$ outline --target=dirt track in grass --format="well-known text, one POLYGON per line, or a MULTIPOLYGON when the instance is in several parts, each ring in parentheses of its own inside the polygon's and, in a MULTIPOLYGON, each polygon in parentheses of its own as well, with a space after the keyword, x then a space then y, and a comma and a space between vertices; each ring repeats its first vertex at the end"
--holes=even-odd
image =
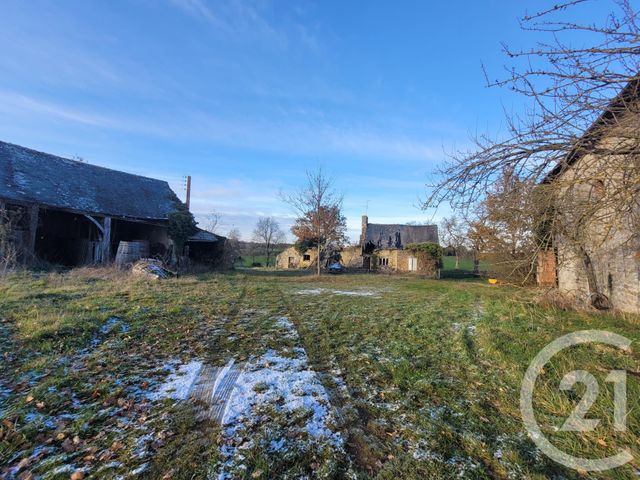
MULTIPOLYGON (((0 475, 7 477, 68 478, 73 471, 102 478, 270 478, 307 476, 313 478, 547 478, 553 475, 579 479, 579 475, 544 458, 524 433, 518 407, 520 381, 529 362, 546 343, 567 332, 589 328, 604 328, 637 340, 640 336, 637 317, 565 312, 540 307, 531 301, 535 292, 470 282, 435 281, 370 275, 346 275, 320 278, 260 271, 220 275, 191 276, 152 284, 99 270, 86 270, 64 275, 16 275, 0 280, 0 345, 4 361, 0 367, 0 475), (218 369, 232 361, 242 365, 224 426, 199 414, 202 400, 176 400, 163 386, 194 361, 218 369)), ((559 417, 567 417, 580 396, 557 392, 557 383, 567 369, 586 368, 596 375, 614 367, 638 371, 638 356, 622 356, 610 350, 583 348, 557 359, 544 378, 537 398, 541 421, 558 446, 577 455, 604 456, 623 446, 638 454, 638 377, 628 377, 629 405, 628 432, 612 435, 605 420, 597 431, 578 435, 554 432, 559 417)), ((631 464, 614 471, 595 474, 591 478, 636 478, 636 466, 631 464)), ((594 417, 606 418, 611 407, 611 396, 604 393, 592 409, 594 417)))

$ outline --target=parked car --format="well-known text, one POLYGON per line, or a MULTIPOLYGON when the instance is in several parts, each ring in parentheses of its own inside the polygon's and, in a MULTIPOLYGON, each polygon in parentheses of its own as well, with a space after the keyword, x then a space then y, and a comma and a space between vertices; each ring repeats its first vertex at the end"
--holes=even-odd
POLYGON ((335 263, 330 264, 328 268, 329 273, 336 274, 342 273, 344 271, 344 267, 339 263, 337 262, 333 262, 335 263))

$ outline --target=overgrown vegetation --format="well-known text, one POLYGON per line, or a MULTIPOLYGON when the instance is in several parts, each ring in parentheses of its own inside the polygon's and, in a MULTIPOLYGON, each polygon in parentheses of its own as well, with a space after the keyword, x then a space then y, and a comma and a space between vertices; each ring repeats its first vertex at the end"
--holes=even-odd
POLYGON ((173 201, 174 205, 174 211, 169 214, 168 219, 168 235, 174 243, 178 255, 182 255, 184 248, 184 246, 190 236, 194 235, 198 231, 197 224, 193 215, 187 208, 185 204, 176 197, 173 201))
MULTIPOLYGON (((304 347, 311 366, 327 389, 336 420, 334 427, 345 441, 346 457, 337 459, 333 450, 299 448, 274 452, 271 441, 294 436, 291 445, 305 445, 304 439, 295 437, 302 414, 286 417, 268 411, 251 444, 247 444, 238 477, 265 478, 306 475, 312 478, 343 478, 351 473, 358 478, 568 478, 583 478, 578 472, 566 469, 541 456, 524 432, 518 406, 520 382, 529 362, 543 346, 560 335, 580 329, 606 329, 639 341, 638 317, 566 312, 538 305, 531 290, 489 286, 484 283, 436 281, 366 275, 316 278, 295 272, 190 276, 154 283, 129 278, 107 269, 85 269, 62 275, 14 274, 0 281, 0 447, 0 473, 10 466, 43 478, 67 478, 77 469, 100 478, 115 478, 135 470, 145 478, 206 478, 220 469, 221 447, 218 425, 196 418, 190 402, 152 401, 146 397, 166 375, 165 364, 198 358, 220 367, 233 358, 240 362, 263 354, 269 349, 282 352, 304 347), (300 338, 284 335, 273 319, 285 314, 295 326, 300 338)), ((609 430, 613 398, 603 379, 612 367, 637 372, 639 356, 586 346, 556 358, 543 374, 535 399, 540 423, 556 445, 572 453, 600 457, 625 447, 639 455, 639 377, 628 375, 629 411, 627 432, 609 430), (578 434, 558 433, 557 426, 580 400, 580 391, 559 392, 557 386, 565 372, 578 368, 588 370, 600 379, 603 392, 588 415, 604 420, 595 432, 578 434)), ((633 463, 613 471, 590 474, 590 478, 637 478, 637 466, 633 463)))

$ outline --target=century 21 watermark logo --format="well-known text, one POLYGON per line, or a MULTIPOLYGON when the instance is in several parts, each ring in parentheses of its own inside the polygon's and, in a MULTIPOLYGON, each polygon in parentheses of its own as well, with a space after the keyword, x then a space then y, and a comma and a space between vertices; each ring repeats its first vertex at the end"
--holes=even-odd
MULTIPOLYGON (((626 352, 630 351, 630 340, 620 335, 600 330, 586 330, 572 333, 559 338, 547 345, 534 359, 526 372, 521 389, 520 406, 524 423, 530 437, 542 452, 558 463, 577 470, 594 471, 603 471, 621 466, 634 459, 628 449, 621 449, 614 455, 604 458, 592 459, 577 457, 562 451, 552 444, 543 433, 536 420, 533 407, 533 396, 536 380, 545 366, 556 354, 572 346, 591 343, 599 343, 616 347, 626 352)), ((560 390, 571 390, 577 382, 586 385, 585 393, 573 411, 560 428, 561 431, 584 432, 594 431, 601 420, 584 418, 597 399, 599 388, 598 382, 592 374, 584 370, 574 370, 566 374, 562 379, 559 386, 560 390)), ((626 370, 611 370, 604 381, 614 383, 614 398, 613 427, 615 431, 626 432, 627 401, 626 378, 626 370)))

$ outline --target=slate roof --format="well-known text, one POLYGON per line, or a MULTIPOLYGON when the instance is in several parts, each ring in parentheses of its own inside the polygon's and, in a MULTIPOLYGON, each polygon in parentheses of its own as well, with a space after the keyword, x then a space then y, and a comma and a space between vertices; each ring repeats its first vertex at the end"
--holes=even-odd
POLYGON ((375 224, 369 223, 366 228, 365 241, 365 245, 371 242, 378 248, 403 248, 407 245, 413 243, 425 243, 423 242, 439 243, 437 225, 415 225, 389 224, 375 224))
POLYGON ((210 232, 200 229, 199 228, 197 233, 189 237, 188 241, 193 242, 216 242, 220 239, 216 235, 210 232))
POLYGON ((173 209, 172 199, 175 195, 166 181, 157 180, 67 159, 8 143, 0 142, 0 199, 25 203, 35 203, 49 207, 86 213, 125 218, 153 220, 165 220, 173 209))
POLYGON ((576 145, 563 160, 558 163, 545 177, 541 183, 549 183, 564 173, 570 166, 574 164, 595 147, 605 134, 610 126, 615 125, 620 117, 630 111, 628 102, 632 102, 640 98, 640 76, 628 82, 626 86, 613 98, 607 107, 591 126, 587 129, 576 145))

